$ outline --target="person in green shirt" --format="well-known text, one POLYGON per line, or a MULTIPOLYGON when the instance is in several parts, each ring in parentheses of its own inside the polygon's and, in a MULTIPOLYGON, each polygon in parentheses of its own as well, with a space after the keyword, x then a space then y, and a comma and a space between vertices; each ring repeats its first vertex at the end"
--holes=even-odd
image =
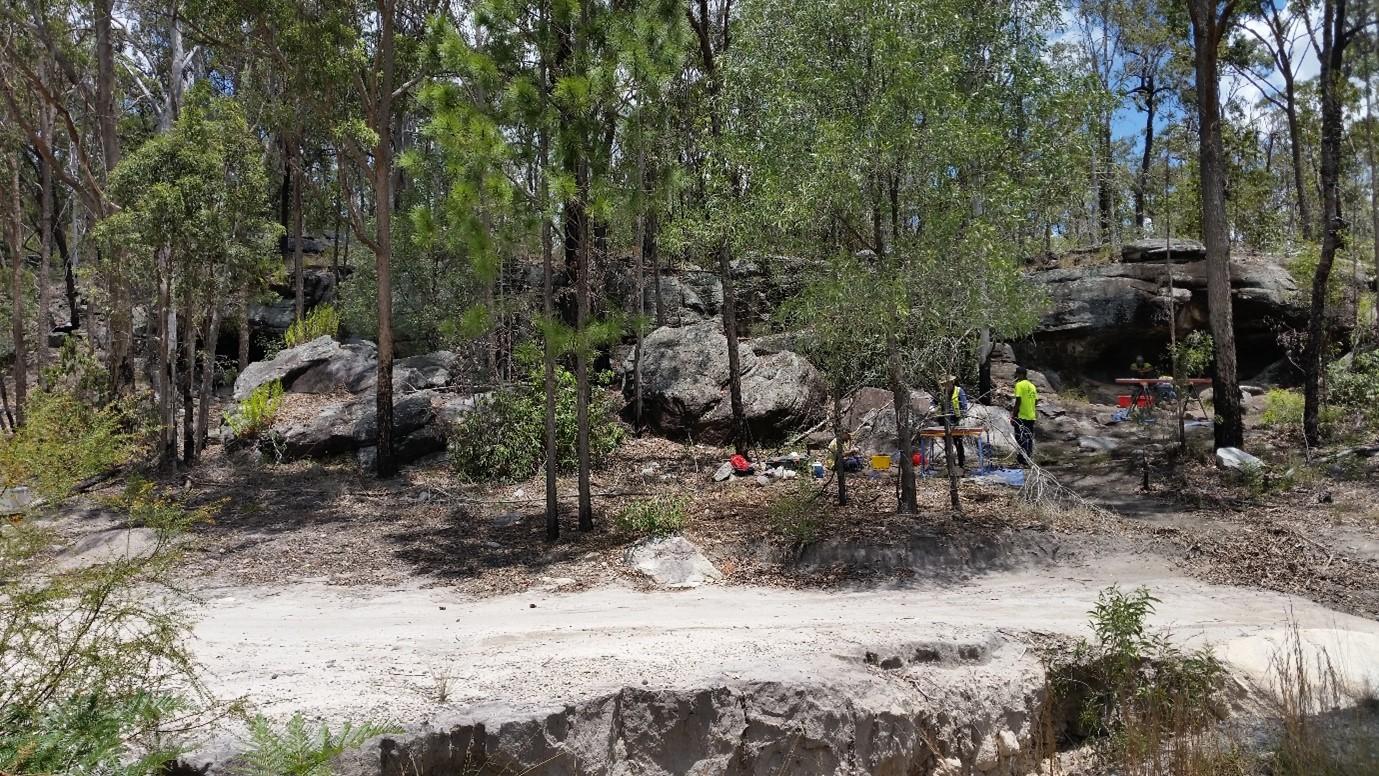
POLYGON ((1023 463, 1032 463, 1035 423, 1037 416, 1038 390, 1028 378, 1028 370, 1023 367, 1017 367, 1015 374, 1016 381, 1014 387, 1015 398, 1011 413, 1011 418, 1017 442, 1022 453, 1021 458, 1023 463))

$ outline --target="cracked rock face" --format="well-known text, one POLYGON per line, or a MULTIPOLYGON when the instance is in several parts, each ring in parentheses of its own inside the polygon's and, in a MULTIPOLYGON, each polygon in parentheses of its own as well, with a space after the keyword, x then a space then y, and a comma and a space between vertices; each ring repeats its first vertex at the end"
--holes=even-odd
POLYGON ((385 740, 379 758, 367 771, 392 776, 465 772, 604 776, 694 774, 698 776, 839 775, 914 776, 918 774, 1017 774, 1032 766, 1044 693, 1044 670, 1019 644, 992 636, 966 643, 900 644, 850 659, 854 668, 827 679, 734 683, 688 689, 629 688, 588 701, 506 718, 481 712, 447 729, 425 731, 408 740, 385 740))

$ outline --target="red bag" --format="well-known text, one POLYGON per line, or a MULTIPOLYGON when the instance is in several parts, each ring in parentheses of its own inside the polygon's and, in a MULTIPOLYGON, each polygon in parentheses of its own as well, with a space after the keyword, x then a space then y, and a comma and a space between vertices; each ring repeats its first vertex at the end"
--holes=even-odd
POLYGON ((751 472, 752 466, 748 460, 743 456, 739 454, 735 454, 729 458, 729 462, 737 473, 742 474, 751 472))
POLYGON ((912 455, 912 461, 913 465, 918 466, 922 466, 924 462, 923 454, 916 452, 912 455))

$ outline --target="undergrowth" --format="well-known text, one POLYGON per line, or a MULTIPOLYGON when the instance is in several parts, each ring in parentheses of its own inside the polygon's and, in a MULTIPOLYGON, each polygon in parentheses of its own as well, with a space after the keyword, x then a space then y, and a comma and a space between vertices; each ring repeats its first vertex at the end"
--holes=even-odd
POLYGON ((338 332, 341 321, 340 314, 333 305, 325 304, 316 307, 303 318, 295 320, 288 328, 284 336, 285 347, 291 348, 311 341, 323 336, 335 337, 338 332))
POLYGON ((631 503, 619 512, 615 519, 618 529, 624 532, 641 536, 662 536, 675 533, 681 530, 686 522, 687 506, 686 499, 672 495, 663 495, 631 503))
MULTIPOLYGON (((517 481, 537 473, 545 461, 544 428, 545 397, 543 371, 538 367, 531 371, 526 381, 494 391, 472 411, 459 420, 451 431, 448 448, 451 465, 456 472, 476 480, 517 481)), ((556 368, 556 435, 557 465, 563 472, 577 468, 577 423, 578 393, 574 373, 562 368, 556 368)), ((617 418, 615 402, 599 387, 593 386, 589 403, 589 444, 591 464, 597 468, 617 447, 624 438, 624 428, 617 418)))
POLYGON ((1113 586, 1103 591, 1089 614, 1094 636, 1077 643, 1071 653, 1055 660, 1050 667, 1055 704, 1062 729, 1054 732, 1066 742, 1089 742, 1105 765, 1126 776, 1191 776, 1208 773, 1230 773, 1220 769, 1232 759, 1229 751, 1202 734, 1221 715, 1218 696, 1226 679, 1223 666, 1209 648, 1185 652, 1171 642, 1166 634, 1149 629, 1147 622, 1158 602, 1145 587, 1127 592, 1113 586), (1201 770, 1209 762, 1214 770, 1201 770))
POLYGON ((771 529, 779 535, 797 545, 804 545, 814 542, 822 532, 825 522, 825 508, 819 488, 803 477, 795 480, 793 487, 772 501, 768 508, 768 518, 771 529))
POLYGON ((241 756, 242 763, 236 772, 240 776, 333 776, 332 761, 346 752, 360 747, 372 738, 402 732, 396 725, 367 722, 358 724, 345 722, 338 731, 332 731, 327 725, 309 726, 302 714, 298 713, 281 726, 275 725, 260 714, 250 722, 248 750, 241 756))
POLYGON ((283 402, 283 388, 280 380, 274 380, 257 387, 233 410, 225 413, 224 418, 236 438, 245 439, 256 438, 270 427, 283 402))

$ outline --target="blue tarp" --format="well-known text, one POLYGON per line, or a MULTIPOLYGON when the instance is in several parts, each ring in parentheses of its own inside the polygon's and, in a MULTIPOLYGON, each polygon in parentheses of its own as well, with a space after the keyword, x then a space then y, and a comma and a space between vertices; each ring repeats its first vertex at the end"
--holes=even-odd
POLYGON ((1002 469, 995 469, 974 479, 978 482, 1006 485, 1018 488, 1023 487, 1025 482, 1026 470, 1017 468, 1006 468, 1002 469))

